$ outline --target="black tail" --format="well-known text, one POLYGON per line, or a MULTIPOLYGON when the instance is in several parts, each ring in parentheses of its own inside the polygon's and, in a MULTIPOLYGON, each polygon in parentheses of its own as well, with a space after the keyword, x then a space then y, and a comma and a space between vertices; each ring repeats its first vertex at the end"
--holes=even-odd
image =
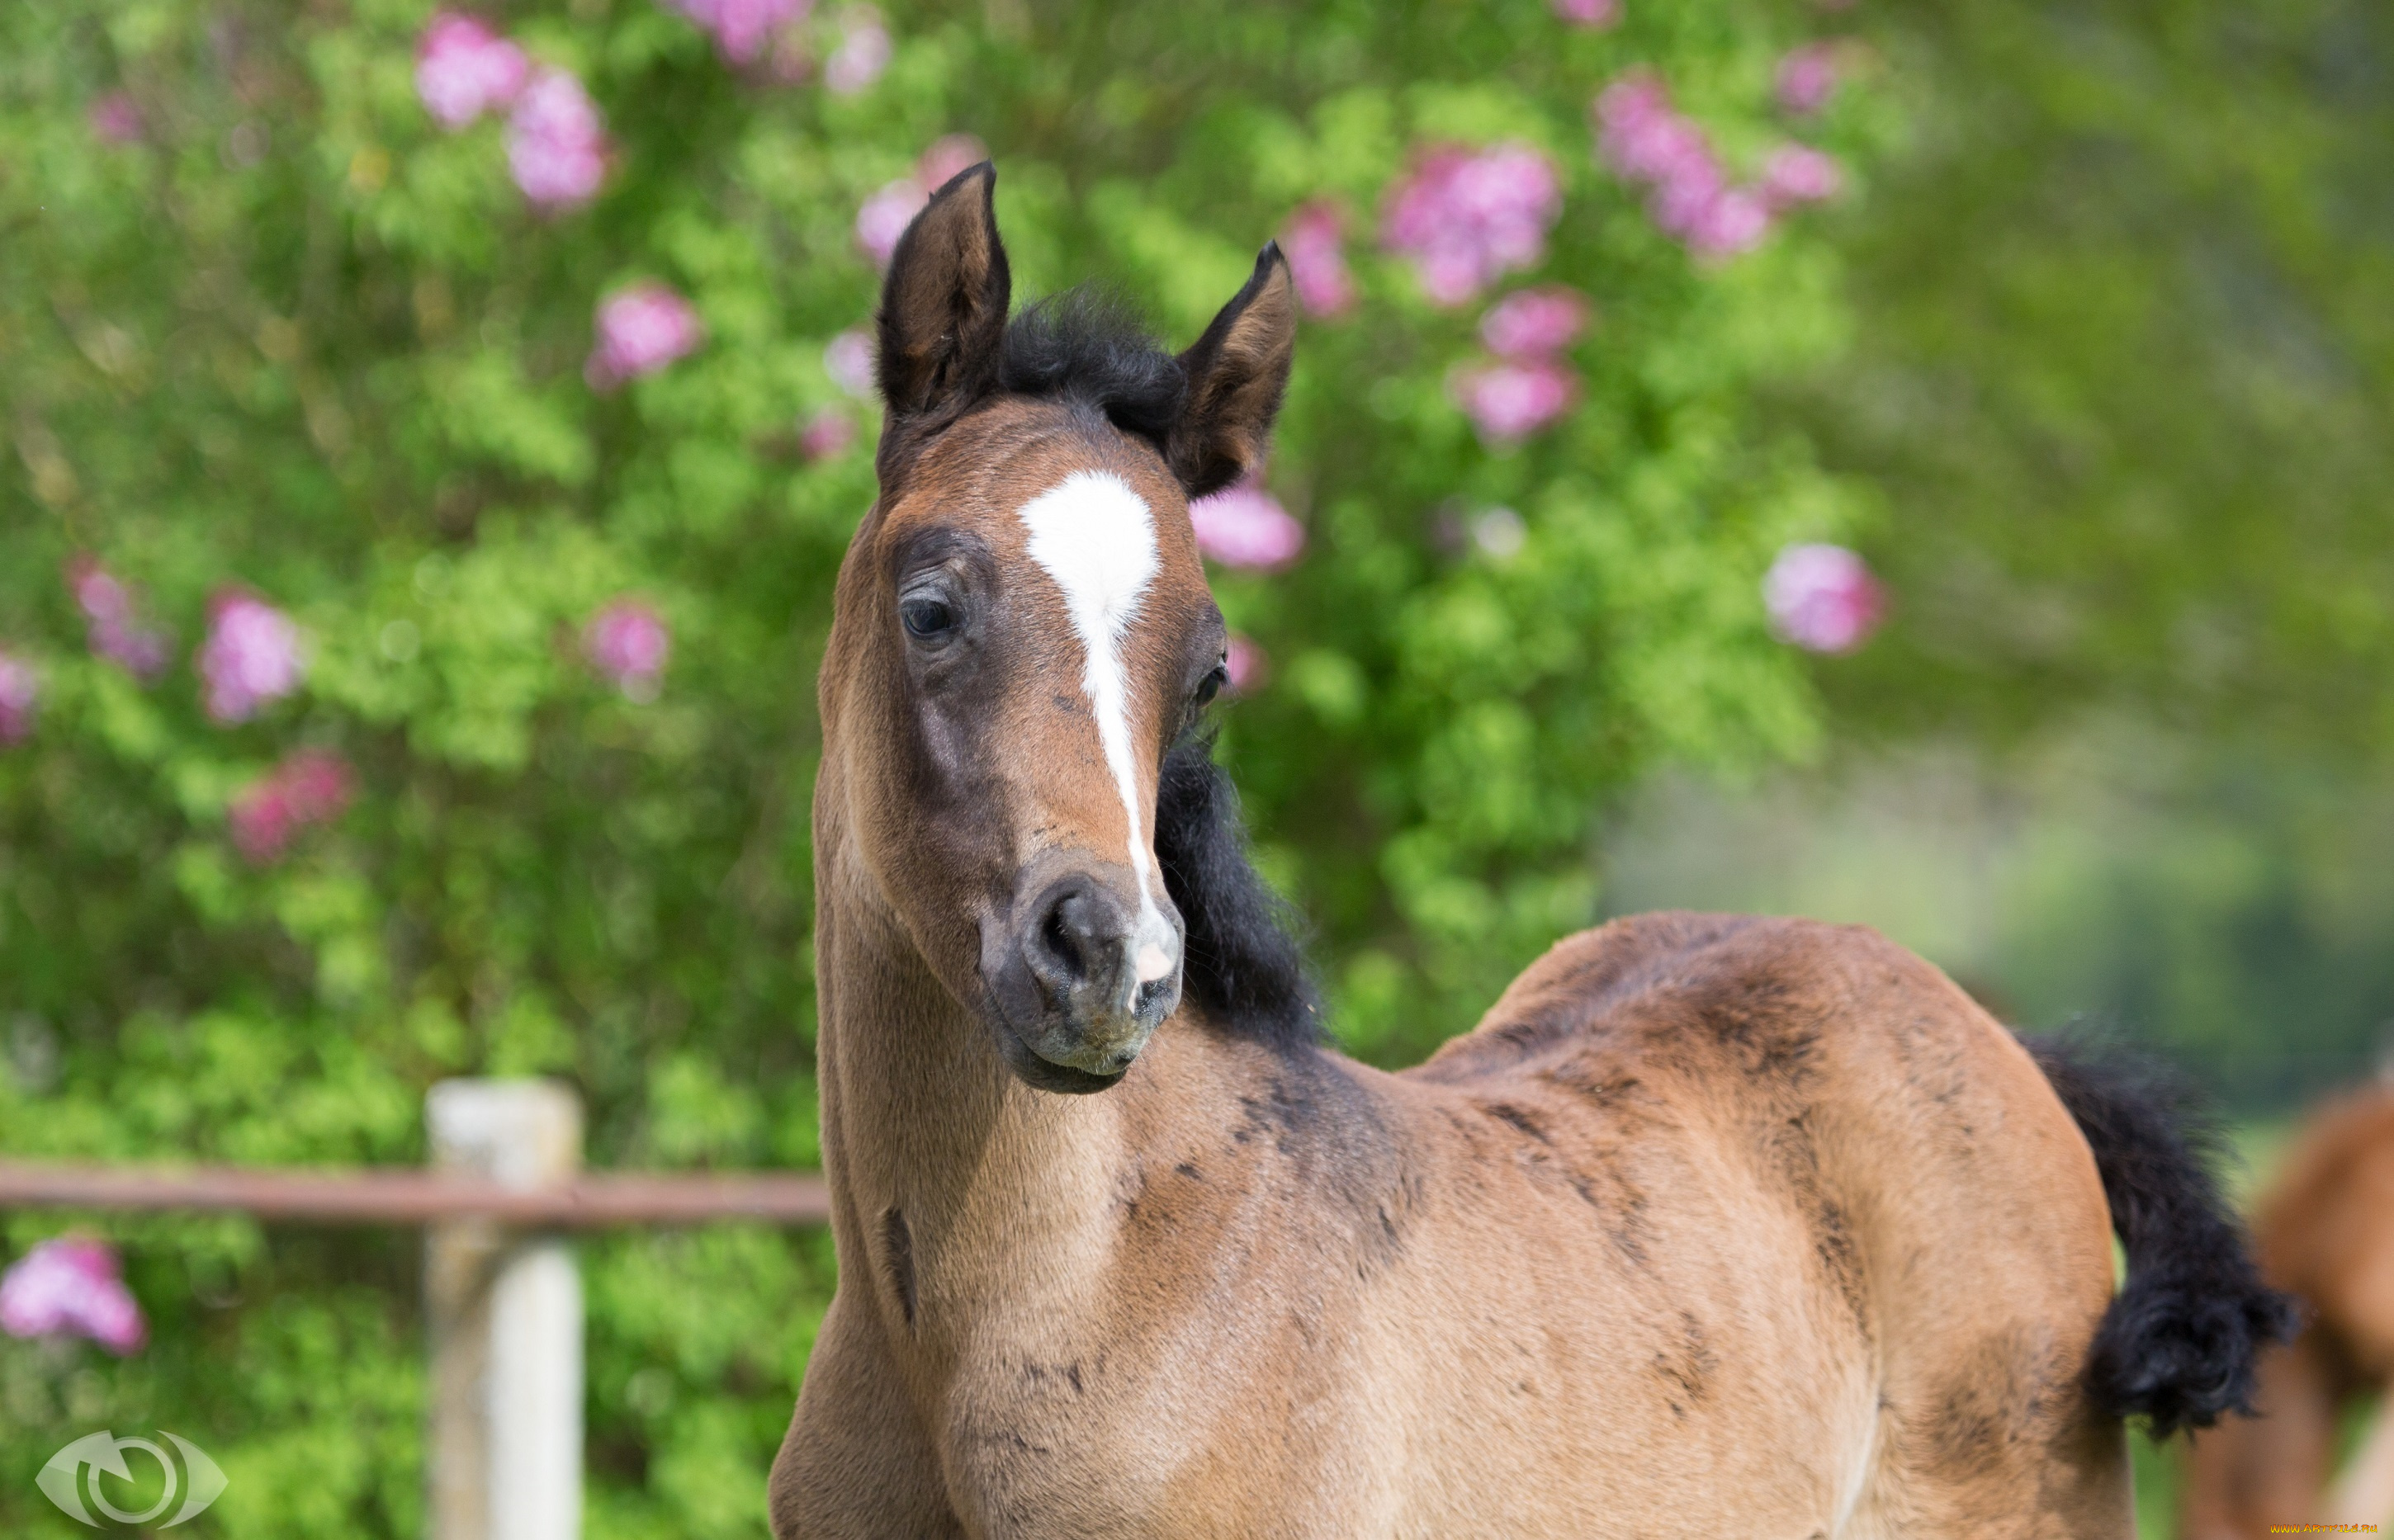
POLYGON ((2230 1411, 2251 1415, 2256 1354, 2267 1342, 2290 1339, 2300 1321, 2295 1299, 2265 1286, 2209 1167, 2221 1143, 2216 1126, 2197 1110, 2182 1080, 2160 1067, 2066 1039, 2023 1040, 2092 1148, 2126 1259, 2126 1282, 2101 1321, 2085 1366, 2085 1383, 2098 1407, 2114 1416, 2146 1416, 2155 1437, 2210 1425, 2230 1411))

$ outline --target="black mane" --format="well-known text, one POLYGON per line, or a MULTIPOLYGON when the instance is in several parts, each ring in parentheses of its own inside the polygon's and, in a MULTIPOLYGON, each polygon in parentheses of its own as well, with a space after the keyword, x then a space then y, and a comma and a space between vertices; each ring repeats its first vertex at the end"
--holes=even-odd
POLYGON ((1102 413, 1121 431, 1140 435, 1161 446, 1177 415, 1186 385, 1181 363, 1155 342, 1126 302, 1104 291, 1080 287, 1046 297, 1016 315, 1006 327, 997 385, 1005 392, 1084 405, 1102 413))
POLYGON ((1155 848, 1166 888, 1185 924, 1183 992, 1217 1027, 1289 1051, 1319 1043, 1323 1037, 1321 1008, 1298 945, 1287 926, 1288 906, 1265 884, 1249 862, 1234 789, 1213 759, 1210 736, 1190 736, 1166 756, 1159 779, 1155 848))

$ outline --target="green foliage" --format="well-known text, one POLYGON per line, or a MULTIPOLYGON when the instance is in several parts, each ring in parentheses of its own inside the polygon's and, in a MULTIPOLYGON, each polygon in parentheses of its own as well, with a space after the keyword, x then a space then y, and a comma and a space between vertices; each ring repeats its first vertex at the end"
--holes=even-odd
POLYGON ((1773 389, 1769 420, 1802 430, 1829 467, 1874 487, 1892 511, 1864 543, 1897 594, 1894 620, 1872 649, 1823 676, 1838 740, 1939 736, 1999 750, 2000 772, 2051 807, 2056 757, 2067 761, 2070 805, 2037 850, 1997 957, 1974 959, 2041 1022, 2090 1012, 2169 1049, 2244 1108, 2279 1107, 2370 1070, 2394 1012, 2387 770, 2394 738, 2394 529, 2385 492, 2394 474, 2394 231, 2388 225, 2394 12, 2351 0, 1964 1, 1875 7, 1862 23, 1879 46, 1876 91, 1902 129, 1834 234, 1857 297, 1852 347, 1796 388, 1773 389))
MULTIPOLYGON (((1272 682, 1230 711, 1225 740, 1269 869, 1310 919, 1345 1039, 1371 1056, 1403 1060, 1465 1025, 1536 949, 1591 917, 1590 824, 1603 796, 1664 762, 1734 768, 1808 751, 1818 731, 1806 673, 1764 632, 1756 580, 1782 542, 1845 531, 1853 500, 1749 405, 1758 383, 1820 363, 1845 337, 1835 260, 1799 221, 1750 257, 1699 268, 1589 157, 1588 99, 1624 67, 1652 64, 1742 160, 1770 143, 1769 70, 1799 23, 1756 0, 1633 7, 1618 31, 1571 31, 1542 4, 899 6, 888 75, 852 98, 735 74, 689 22, 647 0, 514 6, 493 20, 590 85, 617 149, 605 193, 584 211, 534 215, 510 183, 496 124, 441 133, 410 83, 426 0, 20 2, 0 12, 0 412, 18 453, 0 472, 0 644, 39 666, 46 698, 31 740, 0 754, 0 1149, 15 1155, 415 1163, 424 1087, 455 1074, 561 1075, 588 1100, 594 1165, 812 1164, 808 807, 817 739, 810 691, 836 560, 874 490, 867 448, 805 464, 796 424, 843 398, 822 361, 826 340, 868 314, 875 279, 850 235, 855 209, 940 133, 972 131, 993 147, 1020 291, 1110 278, 1185 343, 1299 202, 1342 204, 1364 301, 1352 318, 1307 327, 1270 483, 1310 529, 1308 555, 1284 574, 1223 576, 1223 607, 1275 659, 1272 682), (1512 453, 1484 450, 1445 393, 1477 314, 1434 310, 1370 239, 1381 197, 1421 141, 1537 144, 1562 168, 1567 205, 1536 279, 1585 289, 1600 320, 1575 351, 1585 396, 1567 422, 1512 453), (232 584, 284 607, 312 639, 306 688, 244 726, 211 724, 187 662, 211 595, 232 584), (228 807, 268 765, 300 745, 337 750, 358 771, 357 805, 262 867, 230 844, 228 807), (598 298, 643 278, 689 294, 708 333, 698 354, 609 396, 581 379, 598 298), (88 653, 60 568, 80 552, 104 558, 179 640, 178 667, 150 688, 88 653), (621 594, 641 594, 671 622, 675 653, 655 701, 625 700, 580 660, 579 627, 621 594), (145 142, 101 143, 86 113, 119 87, 140 107, 145 142), (1527 540, 1509 556, 1467 539, 1473 517, 1518 509, 1527 540)), ((114 1224, 156 1340, 122 1365, 84 1351, 0 1343, 0 1527, 65 1534, 29 1486, 41 1456, 89 1428, 166 1425, 205 1443, 233 1483, 194 1534, 404 1536, 421 1520, 415 1242, 164 1219, 114 1224)), ((757 1534, 763 1481, 830 1280, 828 1240, 733 1229, 591 1242, 591 1533, 601 1536, 757 1534)), ((1825 132, 1849 154, 1874 130, 1850 93, 1825 132)), ((59 1222, 22 1212, 5 1221, 15 1251, 59 1222)))
POLYGON ((1841 234, 1862 306, 1852 351, 1786 403, 1832 465, 1870 479, 1903 512, 1874 553, 1903 600, 1886 642, 1837 682, 1848 719, 1905 731, 1958 728, 2003 742, 2089 710, 2126 710, 2195 737, 2272 737, 2295 751, 2384 761, 2394 729, 2385 682, 2394 665, 2394 534, 2384 490, 2394 473, 2394 248, 2387 224, 2394 27, 2385 7, 2346 0, 2007 3, 1898 6, 1876 18, 1904 141, 1874 176, 1869 207, 1841 234))

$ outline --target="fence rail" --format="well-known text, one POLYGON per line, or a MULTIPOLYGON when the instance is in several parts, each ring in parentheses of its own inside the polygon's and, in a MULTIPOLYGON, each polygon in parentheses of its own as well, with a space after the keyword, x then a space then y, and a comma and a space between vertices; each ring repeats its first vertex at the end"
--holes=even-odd
POLYGON ((521 1229, 588 1229, 625 1225, 670 1225, 744 1219, 791 1225, 827 1223, 829 1198, 822 1178, 796 1175, 583 1174, 552 1186, 528 1189, 487 1178, 409 1169, 272 1169, 234 1167, 89 1166, 0 1161, 0 1208, 33 1207, 175 1211, 241 1211, 269 1221, 411 1226, 452 1219, 483 1218, 521 1229))

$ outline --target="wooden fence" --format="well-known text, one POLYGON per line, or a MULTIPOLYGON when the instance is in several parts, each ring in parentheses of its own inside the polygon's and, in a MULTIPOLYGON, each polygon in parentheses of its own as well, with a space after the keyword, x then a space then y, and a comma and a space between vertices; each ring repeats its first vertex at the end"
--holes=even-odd
POLYGON ((581 1105, 563 1086, 531 1080, 450 1080, 434 1086, 426 1100, 432 1168, 309 1170, 220 1167, 86 1167, 0 1161, 0 1207, 243 1212, 274 1223, 425 1225, 429 1370, 428 1453, 429 1540, 579 1540, 583 1426, 583 1308, 569 1232, 611 1226, 690 1224, 734 1219, 803 1226, 828 1221, 828 1192, 820 1177, 793 1174, 592 1174, 580 1171, 581 1105))

